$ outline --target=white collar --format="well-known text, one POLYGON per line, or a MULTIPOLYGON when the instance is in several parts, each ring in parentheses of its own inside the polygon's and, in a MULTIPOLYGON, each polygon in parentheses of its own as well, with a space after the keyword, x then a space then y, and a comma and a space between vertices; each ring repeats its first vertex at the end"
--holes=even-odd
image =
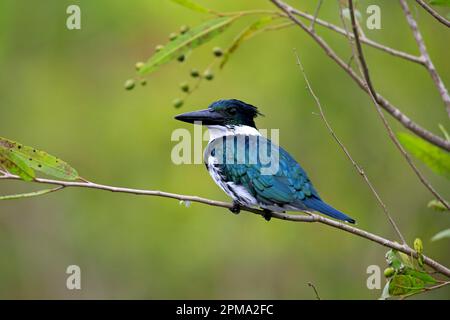
POLYGON ((209 142, 210 142, 215 139, 225 136, 234 135, 254 135, 261 136, 260 132, 255 128, 250 126, 243 125, 235 126, 229 126, 209 125, 211 126, 207 126, 209 133, 210 139, 209 137, 209 142))

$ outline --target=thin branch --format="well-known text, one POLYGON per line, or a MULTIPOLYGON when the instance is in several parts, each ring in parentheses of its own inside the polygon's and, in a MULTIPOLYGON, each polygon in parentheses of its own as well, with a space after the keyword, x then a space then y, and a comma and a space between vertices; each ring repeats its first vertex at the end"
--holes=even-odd
POLYGON ((421 6, 432 16, 438 21, 445 25, 445 26, 450 27, 450 21, 446 19, 446 18, 442 16, 430 6, 425 2, 422 0, 416 0, 417 3, 421 6))
POLYGON ((318 15, 322 4, 323 0, 318 0, 318 3, 314 14, 313 19, 311 22, 310 28, 314 33, 314 26, 317 20, 318 15))
MULTIPOLYGON (((375 48, 386 52, 390 54, 419 64, 423 64, 424 62, 420 57, 398 50, 379 43, 368 38, 364 37, 360 39, 364 43, 375 48)), ((294 10, 293 13, 315 23, 311 24, 312 28, 316 23, 342 35, 346 35, 345 34, 344 30, 337 26, 329 22, 320 19, 314 16, 296 9, 292 8, 294 10)), ((221 16, 239 16, 266 14, 274 14, 285 18, 289 18, 287 15, 278 11, 270 10, 250 10, 246 11, 232 12, 220 13, 216 13, 216 15, 221 16)))
MULTIPOLYGON (((339 15, 340 19, 345 31, 345 33, 349 43, 352 55, 351 56, 350 62, 353 60, 356 55, 353 44, 353 36, 349 31, 346 23, 345 18, 343 15, 343 5, 341 0, 337 0, 337 1, 339 8, 339 15)), ((356 65, 359 66, 359 64, 356 65)))
MULTIPOLYGON (((358 85, 362 89, 367 93, 371 94, 365 84, 364 80, 357 75, 346 62, 341 59, 320 36, 313 32, 301 21, 295 16, 295 12, 299 11, 279 0, 269 0, 273 3, 287 14, 289 18, 301 28, 316 41, 326 54, 340 66, 358 85)), ((379 93, 376 97, 379 104, 392 116, 406 128, 417 135, 431 143, 450 152, 450 142, 434 134, 418 125, 382 96, 379 93)))
MULTIPOLYGON (((57 187, 50 189, 39 190, 37 191, 27 193, 23 193, 8 195, 0 196, 0 200, 13 200, 25 198, 35 197, 44 195, 61 190, 62 189, 66 187, 62 186, 57 186, 57 187)), ((0 180, 2 177, 4 176, 0 176, 0 180)))
POLYGON ((319 99, 313 90, 306 74, 303 66, 296 51, 297 64, 298 64, 302 73, 308 89, 313 97, 319 110, 322 119, 333 138, 337 143, 343 151, 352 164, 367 184, 377 200, 393 228, 404 245, 407 243, 405 239, 400 230, 395 222, 392 218, 385 204, 382 200, 380 196, 364 171, 356 162, 353 158, 348 150, 345 146, 337 136, 332 128, 325 115, 321 104, 319 99))
POLYGON ((444 84, 435 67, 429 55, 425 45, 424 40, 416 22, 411 13, 409 9, 408 5, 405 0, 399 0, 403 11, 406 17, 408 23, 412 32, 421 54, 421 58, 424 60, 424 64, 437 88, 442 99, 444 103, 449 117, 450 117, 450 97, 447 89, 444 84))
MULTIPOLYGON (((361 38, 361 42, 362 42, 377 49, 381 50, 390 54, 419 64, 424 64, 423 60, 419 57, 399 50, 394 49, 369 39, 370 38, 361 38)), ((322 20, 318 18, 314 18, 314 16, 307 13, 301 11, 295 8, 290 7, 291 13, 297 15, 310 21, 315 20, 315 23, 331 30, 342 35, 346 35, 345 31, 341 28, 329 22, 322 20)))
POLYGON ((314 284, 310 282, 308 282, 308 286, 312 288, 316 296, 317 301, 318 300, 322 300, 321 299, 316 288, 314 284))
MULTIPOLYGON (((234 207, 232 203, 217 201, 196 196, 184 195, 155 190, 129 189, 131 188, 116 187, 89 182, 79 181, 64 181, 39 178, 35 178, 32 182, 43 184, 57 185, 67 187, 74 187, 95 189, 114 192, 138 195, 162 197, 205 204, 210 206, 226 208, 229 209, 234 207)), ((297 222, 315 222, 333 227, 372 241, 386 247, 397 250, 416 258, 418 257, 418 253, 406 245, 400 244, 377 235, 355 227, 340 221, 333 220, 314 213, 309 213, 308 215, 296 214, 291 214, 279 212, 273 212, 272 217, 276 219, 297 222)), ((427 256, 423 256, 424 263, 436 271, 450 278, 450 269, 427 256)), ((260 215, 265 215, 264 211, 256 208, 242 207, 241 211, 251 212, 260 215)), ((0 176, 0 179, 13 180, 22 180, 19 176, 13 175, 8 172, 5 176, 0 176)))
POLYGON ((414 164, 410 156, 403 147, 397 138, 384 115, 382 110, 376 97, 378 96, 371 80, 368 67, 364 57, 361 44, 359 40, 358 31, 353 5, 353 1, 349 0, 349 7, 351 18, 352 26, 357 52, 358 59, 361 65, 363 75, 369 92, 378 113, 387 131, 390 138, 398 149, 424 186, 440 201, 441 201, 448 210, 450 206, 444 198, 438 193, 414 164))
POLYGON ((441 288, 450 284, 450 281, 446 281, 439 284, 429 287, 425 287, 418 291, 405 295, 400 298, 402 300, 410 297, 414 295, 422 293, 431 291, 437 289, 441 288))

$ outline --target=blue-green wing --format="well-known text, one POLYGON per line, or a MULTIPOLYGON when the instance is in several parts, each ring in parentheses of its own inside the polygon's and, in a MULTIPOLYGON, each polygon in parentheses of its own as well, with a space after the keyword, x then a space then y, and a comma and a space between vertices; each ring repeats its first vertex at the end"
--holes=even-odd
POLYGON ((234 143, 225 143, 222 141, 217 141, 216 150, 223 147, 223 153, 221 157, 223 163, 218 164, 220 174, 225 181, 229 181, 242 186, 259 201, 266 204, 278 204, 278 205, 299 203, 306 197, 314 196, 320 198, 308 178, 306 173, 296 161, 283 149, 261 136, 240 136, 234 136, 234 143), (275 165, 273 161, 278 161, 278 167, 270 174, 264 174, 264 168, 267 169, 275 165))

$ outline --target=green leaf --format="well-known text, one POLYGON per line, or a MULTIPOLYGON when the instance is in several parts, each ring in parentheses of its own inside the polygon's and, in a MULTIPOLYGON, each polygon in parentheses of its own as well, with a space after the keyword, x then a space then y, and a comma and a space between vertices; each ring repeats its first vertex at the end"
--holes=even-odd
POLYGON ((435 241, 440 240, 446 238, 450 238, 450 228, 448 229, 442 230, 432 237, 431 241, 435 241))
POLYGON ((170 0, 189 9, 202 13, 209 13, 210 11, 210 10, 190 0, 170 0))
POLYGON ((386 253, 385 257, 388 264, 390 266, 396 271, 402 271, 404 267, 404 265, 397 253, 397 251, 393 249, 391 249, 386 253))
POLYGON ((17 175, 26 181, 31 181, 35 178, 35 173, 33 169, 28 166, 21 158, 17 157, 14 153, 10 153, 5 150, 0 148, 0 166, 7 170, 9 172, 13 174, 17 175))
POLYGON ((231 17, 223 17, 217 18, 207 21, 200 25, 193 28, 184 34, 180 35, 174 40, 170 42, 148 59, 148 61, 143 65, 139 71, 141 75, 150 73, 156 70, 159 66, 172 60, 187 52, 188 51, 206 43, 224 31, 238 16, 231 17))
POLYGON ((449 210, 445 207, 443 203, 438 200, 436 200, 434 199, 429 202, 427 206, 437 211, 447 211, 449 210))
POLYGON ((411 269, 407 268, 409 269, 406 269, 404 274, 420 280, 424 282, 424 284, 434 284, 438 282, 432 277, 432 276, 425 272, 411 269))
POLYGON ((423 243, 421 239, 420 238, 416 238, 413 243, 415 251, 420 254, 423 253, 423 243))
POLYGON ((402 132, 398 134, 398 137, 403 146, 411 152, 412 154, 423 162, 431 169, 436 173, 450 179, 450 153, 439 148, 420 138, 415 136, 402 132))
POLYGON ((410 275, 403 275, 396 275, 390 280, 389 289, 389 294, 393 296, 400 296, 408 294, 422 290, 425 287, 424 282, 420 279, 410 275))
POLYGON ((431 0, 429 3, 432 5, 441 6, 450 6, 450 0, 431 0))
POLYGON ((226 51, 221 61, 220 68, 223 68, 232 53, 237 50, 241 43, 249 39, 257 34, 263 28, 269 24, 273 21, 273 16, 264 16, 257 20, 241 31, 238 35, 233 41, 226 51))
POLYGON ((0 200, 10 200, 23 198, 32 197, 38 196, 50 193, 58 190, 62 188, 63 187, 56 187, 58 188, 46 189, 33 192, 20 194, 10 195, 0 196, 0 200))
POLYGON ((417 252, 418 256, 417 261, 418 259, 419 266, 423 268, 424 264, 423 253, 423 243, 421 239, 420 238, 416 238, 414 241, 413 246, 414 246, 414 250, 417 252))
POLYGON ((397 252, 397 254, 400 258, 400 261, 401 259, 403 265, 408 268, 414 268, 414 267, 413 263, 408 255, 402 252, 397 252))
POLYGON ((34 173, 33 169, 54 177, 69 180, 75 180, 79 177, 77 171, 65 162, 45 152, 18 143, 5 138, 0 137, 0 148, 2 156, 11 162, 12 162, 30 177, 34 177, 34 173))

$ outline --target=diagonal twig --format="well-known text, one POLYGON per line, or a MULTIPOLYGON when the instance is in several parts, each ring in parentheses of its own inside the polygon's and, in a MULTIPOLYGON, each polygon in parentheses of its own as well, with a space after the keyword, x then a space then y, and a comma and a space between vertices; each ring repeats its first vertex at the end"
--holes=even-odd
MULTIPOLYGON (((295 12, 298 11, 280 0, 269 0, 287 14, 290 19, 316 41, 316 42, 332 60, 334 60, 358 85, 358 86, 368 94, 370 93, 363 79, 358 76, 346 62, 342 60, 318 34, 313 32, 300 20, 296 17, 295 12)), ((425 129, 413 121, 396 107, 392 105, 389 101, 379 94, 376 97, 376 98, 381 107, 386 111, 406 128, 417 135, 431 143, 445 150, 450 151, 450 142, 436 135, 425 129)), ((345 34, 344 30, 341 31, 345 34)))
MULTIPOLYGON (((362 37, 360 41, 370 46, 385 52, 391 55, 419 64, 423 64, 423 60, 419 57, 387 46, 374 41, 366 37, 362 37)), ((322 26, 337 33, 345 36, 346 34, 344 30, 338 26, 309 14, 292 7, 290 7, 291 13, 298 16, 311 21, 315 20, 315 24, 322 26)))
POLYGON ((316 296, 317 301, 318 300, 322 300, 321 299, 319 295, 315 285, 311 282, 308 282, 308 286, 312 288, 316 296))
POLYGON ((416 0, 417 3, 421 6, 432 16, 438 21, 440 22, 444 25, 448 27, 450 27, 450 21, 446 19, 446 18, 442 16, 424 1, 422 0, 416 0))
POLYGON ((325 115, 321 104, 319 99, 313 90, 306 74, 303 66, 296 51, 297 64, 298 64, 302 73, 308 89, 313 97, 319 110, 320 115, 326 126, 333 138, 338 144, 345 154, 357 171, 361 176, 369 187, 385 214, 393 228, 396 233, 401 240, 403 244, 406 244, 406 241, 400 230, 388 211, 387 207, 364 171, 353 158, 348 150, 345 146, 337 136, 332 128, 325 115))
POLYGON ((377 94, 372 83, 368 67, 364 57, 361 44, 359 40, 358 31, 353 5, 353 0, 348 0, 353 32, 357 51, 357 58, 360 63, 365 82, 365 83, 379 115, 387 131, 390 138, 424 186, 440 201, 442 202, 447 209, 450 209, 450 205, 448 203, 434 188, 427 180, 425 177, 414 164, 410 156, 406 151, 398 140, 384 115, 377 99, 377 94))
POLYGON ((419 29, 416 21, 413 17, 405 0, 399 0, 401 6, 419 49, 422 58, 425 66, 437 88, 442 99, 444 103, 449 117, 450 117, 450 97, 448 91, 443 82, 435 67, 427 50, 421 33, 419 29))
POLYGON ((314 33, 314 26, 317 20, 318 15, 321 7, 322 5, 323 0, 318 0, 318 2, 314 15, 313 20, 311 22, 310 28, 314 33))

